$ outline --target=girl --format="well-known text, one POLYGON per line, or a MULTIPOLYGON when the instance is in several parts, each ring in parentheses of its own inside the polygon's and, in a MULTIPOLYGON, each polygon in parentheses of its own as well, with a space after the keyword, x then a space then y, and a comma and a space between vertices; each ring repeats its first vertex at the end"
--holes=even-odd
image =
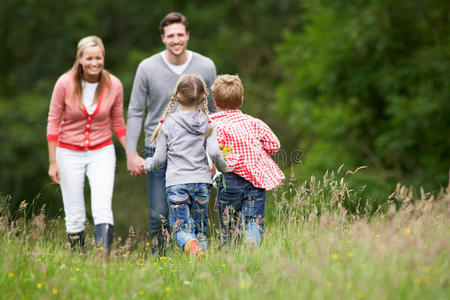
POLYGON ((153 171, 159 168, 167 159, 166 186, 167 198, 169 209, 169 223, 173 230, 174 238, 181 249, 187 256, 191 255, 197 257, 204 256, 207 249, 207 241, 206 237, 208 202, 210 197, 211 176, 208 163, 207 153, 219 171, 223 172, 227 171, 227 165, 220 152, 216 137, 216 128, 211 125, 207 103, 208 93, 204 82, 199 75, 185 74, 179 78, 170 102, 152 137, 152 142, 156 142, 156 150, 154 156, 145 160, 144 167, 146 171, 153 171), (180 107, 175 113, 168 114, 177 102, 180 107))
POLYGON ((126 148, 126 129, 123 117, 123 89, 120 80, 108 72, 104 68, 105 49, 100 38, 95 36, 88 36, 79 41, 74 66, 57 80, 52 95, 48 117, 47 134, 50 164, 48 173, 52 180, 61 186, 67 232, 72 248, 79 247, 84 248, 84 233, 86 217, 84 199, 84 182, 86 174, 89 180, 91 191, 92 214, 95 226, 95 235, 97 247, 102 248, 109 254, 113 233, 113 215, 111 207, 114 179, 116 158, 111 133, 112 128, 123 147, 126 148))

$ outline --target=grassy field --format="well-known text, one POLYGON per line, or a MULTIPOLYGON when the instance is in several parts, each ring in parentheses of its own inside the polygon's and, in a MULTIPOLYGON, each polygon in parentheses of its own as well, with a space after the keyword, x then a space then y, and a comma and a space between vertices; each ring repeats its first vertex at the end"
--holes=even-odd
POLYGON ((201 262, 188 258, 173 246, 167 256, 159 258, 151 256, 148 242, 145 237, 132 235, 127 239, 115 241, 112 256, 108 262, 104 262, 94 248, 92 226, 88 224, 88 252, 82 255, 67 248, 62 220, 45 220, 45 211, 25 221, 20 217, 11 222, 10 216, 3 210, 0 222, 0 299, 119 299, 128 298, 151 299, 389 299, 450 299, 450 224, 450 188, 433 195, 421 192, 415 197, 411 189, 398 185, 396 190, 378 210, 371 209, 370 202, 360 198, 361 194, 349 188, 346 178, 328 174, 319 181, 313 178, 299 187, 286 183, 285 189, 275 192, 275 206, 271 209, 262 248, 258 251, 241 246, 230 249, 220 249, 212 238, 208 255, 201 262))

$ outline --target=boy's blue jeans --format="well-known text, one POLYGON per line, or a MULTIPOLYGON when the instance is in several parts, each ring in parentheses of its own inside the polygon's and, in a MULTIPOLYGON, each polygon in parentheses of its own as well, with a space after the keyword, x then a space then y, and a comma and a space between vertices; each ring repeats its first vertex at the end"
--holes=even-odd
POLYGON ((210 197, 210 185, 205 183, 193 183, 191 184, 187 184, 173 185, 166 188, 167 196, 167 200, 169 208, 169 222, 173 230, 173 234, 174 238, 183 252, 187 242, 196 238, 204 250, 207 250, 207 239, 206 235, 208 211, 208 204, 210 197))
POLYGON ((260 243, 264 229, 265 199, 265 189, 256 188, 253 184, 241 177, 231 172, 223 175, 218 181, 217 194, 217 202, 218 206, 220 223, 222 231, 220 237, 225 245, 229 246, 233 237, 239 237, 243 228, 245 232, 245 237, 246 241, 253 242, 258 248, 260 243))

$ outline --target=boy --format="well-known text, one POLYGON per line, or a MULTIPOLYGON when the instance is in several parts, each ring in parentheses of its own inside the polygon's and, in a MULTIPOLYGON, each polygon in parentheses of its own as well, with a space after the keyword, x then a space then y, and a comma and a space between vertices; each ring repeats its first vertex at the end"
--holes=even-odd
POLYGON ((229 168, 234 171, 225 174, 218 183, 217 192, 217 200, 223 241, 225 245, 230 245, 232 235, 242 223, 245 227, 245 241, 259 247, 262 234, 264 230, 265 190, 270 190, 282 182, 285 178, 282 172, 269 155, 276 153, 280 147, 280 142, 273 132, 265 123, 258 119, 242 113, 239 109, 243 103, 243 87, 240 78, 235 75, 220 75, 212 86, 212 95, 219 112, 211 115, 211 119, 217 124, 217 139, 223 151, 228 152, 226 157, 229 168))

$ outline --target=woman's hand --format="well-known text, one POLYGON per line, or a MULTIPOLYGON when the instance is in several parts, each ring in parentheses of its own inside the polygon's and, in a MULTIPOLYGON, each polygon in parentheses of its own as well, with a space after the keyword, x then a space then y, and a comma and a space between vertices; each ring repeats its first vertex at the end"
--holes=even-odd
POLYGON ((58 184, 60 184, 60 173, 59 168, 57 164, 58 163, 51 163, 49 167, 49 169, 48 173, 52 181, 58 184))

